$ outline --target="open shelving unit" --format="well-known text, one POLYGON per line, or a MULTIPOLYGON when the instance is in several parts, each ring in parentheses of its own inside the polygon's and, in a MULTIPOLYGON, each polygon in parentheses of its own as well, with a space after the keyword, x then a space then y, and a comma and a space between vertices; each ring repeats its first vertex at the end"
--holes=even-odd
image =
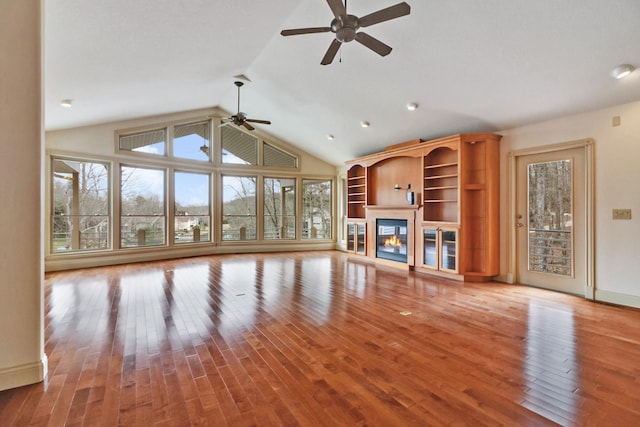
POLYGON ((424 181, 423 185, 424 217, 424 221, 453 222, 458 222, 459 200, 459 171, 458 152, 448 147, 439 147, 424 156, 424 181))
POLYGON ((360 165, 354 165, 348 170, 347 177, 347 199, 348 207, 347 212, 348 218, 356 218, 361 219, 365 218, 366 193, 367 189, 366 182, 366 168, 360 165))

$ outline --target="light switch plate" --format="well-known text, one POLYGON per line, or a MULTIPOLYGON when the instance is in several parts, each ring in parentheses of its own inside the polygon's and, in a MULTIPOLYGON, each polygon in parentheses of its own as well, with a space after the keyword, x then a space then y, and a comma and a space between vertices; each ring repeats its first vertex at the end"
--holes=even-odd
POLYGON ((631 218, 631 209, 613 209, 612 214, 612 218, 615 220, 630 220, 631 218))
POLYGON ((620 116, 615 116, 613 117, 612 118, 612 126, 615 127, 620 126, 621 123, 620 116))

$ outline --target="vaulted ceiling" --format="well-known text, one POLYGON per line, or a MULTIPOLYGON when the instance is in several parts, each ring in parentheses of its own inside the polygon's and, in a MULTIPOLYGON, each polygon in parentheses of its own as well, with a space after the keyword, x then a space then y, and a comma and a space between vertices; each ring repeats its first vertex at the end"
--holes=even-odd
MULTIPOLYGON (((334 62, 326 67, 319 64, 334 36, 328 33, 281 37, 281 29, 328 26, 333 16, 326 0, 280 0, 276 1, 224 0, 58 0, 44 2, 45 100, 45 126, 48 131, 145 116, 217 106, 234 113, 236 109, 235 75, 244 75, 250 79, 242 89, 241 109, 251 117, 272 120, 272 126, 256 126, 334 164, 415 138, 428 139, 458 132, 497 131, 574 113, 640 100, 640 70, 623 80, 614 80, 609 74, 616 65, 628 63, 640 68, 640 0, 563 0, 409 0, 411 15, 367 27, 366 32, 394 48, 390 55, 382 57, 356 42, 344 43, 334 62), (73 99, 72 109, 59 106, 62 99, 73 99), (405 107, 412 101, 420 107, 411 113, 405 107), (370 128, 361 128, 360 121, 370 121, 370 128)), ((394 4, 398 0, 348 0, 348 12, 359 17, 394 4)))

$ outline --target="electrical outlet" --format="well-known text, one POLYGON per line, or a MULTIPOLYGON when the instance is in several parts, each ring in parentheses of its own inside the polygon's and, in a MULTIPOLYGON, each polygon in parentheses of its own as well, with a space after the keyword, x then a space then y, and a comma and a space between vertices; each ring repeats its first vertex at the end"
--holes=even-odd
POLYGON ((630 220, 631 218, 631 209, 613 209, 612 214, 612 218, 615 220, 630 220))

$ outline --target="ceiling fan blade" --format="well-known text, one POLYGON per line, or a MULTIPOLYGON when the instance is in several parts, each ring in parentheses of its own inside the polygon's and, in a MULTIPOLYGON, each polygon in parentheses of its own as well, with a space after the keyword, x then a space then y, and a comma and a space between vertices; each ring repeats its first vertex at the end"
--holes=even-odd
POLYGON ((242 127, 243 126, 249 130, 252 131, 254 130, 254 127, 250 125, 250 124, 245 121, 242 123, 242 127))
POLYGON ((339 18, 340 16, 344 16, 347 14, 345 6, 342 1, 343 0, 327 0, 327 2, 333 13, 335 17, 335 18, 339 18))
POLYGON ((341 42, 336 39, 334 39, 330 45, 321 62, 321 65, 327 65, 331 63, 341 46, 341 42))
POLYGON ((222 123, 217 126, 220 127, 220 128, 228 125, 234 123, 230 121, 228 122, 222 122, 222 123))
POLYGON ((363 32, 358 32, 356 35, 355 40, 382 56, 388 55, 392 50, 392 48, 375 38, 363 32))
POLYGON ((358 19, 358 23, 360 27, 365 27, 382 22, 397 18, 403 16, 410 14, 410 5, 404 2, 385 8, 364 16, 358 19))
POLYGON ((289 29, 280 31, 282 36, 288 36, 305 34, 318 33, 328 32, 332 31, 330 27, 309 27, 311 28, 289 29))
POLYGON ((272 122, 267 120, 251 119, 247 119, 244 121, 254 123, 270 125, 271 123, 272 122))

